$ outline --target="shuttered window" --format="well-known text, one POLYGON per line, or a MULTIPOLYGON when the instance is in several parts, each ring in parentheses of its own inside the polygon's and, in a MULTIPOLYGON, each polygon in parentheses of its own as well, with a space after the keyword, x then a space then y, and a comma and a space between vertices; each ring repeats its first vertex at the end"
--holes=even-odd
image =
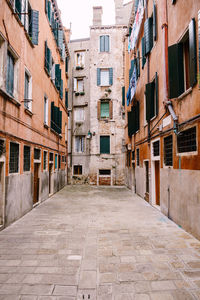
POLYGON ((68 110, 68 92, 65 88, 65 106, 68 110))
POLYGON ((50 76, 50 74, 52 66, 52 57, 51 50, 48 48, 47 41, 45 41, 45 68, 47 71, 50 76))
POLYGON ((61 134, 62 130, 62 112, 58 107, 54 106, 54 102, 51 102, 51 129, 53 129, 56 133, 61 134))
POLYGON ((57 89, 58 90, 60 91, 62 83, 61 71, 60 66, 61 65, 57 64, 55 66, 55 85, 57 89))
POLYGON ((21 0, 15 0, 15 10, 19 18, 21 19, 21 9, 22 7, 21 0))
POLYGON ((58 162, 57 159, 58 161, 57 157, 58 159, 57 154, 55 154, 55 168, 56 170, 58 166, 58 162))
POLYGON ((109 118, 109 102, 105 102, 101 101, 101 118, 109 118))
POLYGON ((113 68, 105 69, 99 69, 98 67, 97 72, 97 85, 100 86, 109 86, 113 84, 113 68))
POLYGON ((152 17, 147 19, 146 20, 144 24, 144 29, 145 45, 145 55, 148 55, 150 53, 153 46, 153 19, 152 17))
POLYGON ((110 154, 110 136, 100 136, 100 154, 110 154))
POLYGON ((75 139, 75 152, 79 153, 83 153, 85 150, 85 137, 83 136, 76 136, 75 139))
POLYGON ((24 153, 23 157, 24 155, 23 159, 24 157, 23 162, 23 166, 24 172, 26 172, 30 171, 30 147, 28 146, 24 146, 24 151, 23 155, 24 153))
POLYGON ((12 96, 13 96, 14 88, 14 58, 10 52, 8 50, 7 55, 7 65, 6 82, 6 89, 8 93, 12 96))
POLYGON ((195 19, 192 19, 189 25, 189 28, 180 43, 172 45, 168 48, 169 72, 169 99, 175 98, 179 96, 190 87, 193 87, 197 82, 197 64, 196 41, 196 34, 195 19))
POLYGON ((105 36, 100 36, 100 52, 109 52, 110 50, 110 39, 109 35, 103 35, 105 36))
POLYGON ((27 72, 25 72, 25 77, 24 92, 24 107, 28 109, 29 109, 28 100, 29 102, 29 74, 28 76, 27 72))
POLYGON ((34 45, 38 45, 39 26, 39 11, 33 10, 31 8, 29 3, 29 10, 28 14, 29 18, 29 27, 28 32, 32 42, 34 45))
POLYGON ((145 47, 145 38, 143 37, 141 42, 142 44, 142 70, 144 68, 146 61, 146 57, 145 56, 146 52, 145 47))
POLYGON ((146 83, 146 88, 145 92, 146 96, 146 120, 149 121, 154 117, 158 115, 158 77, 156 72, 155 78, 153 81, 147 84, 146 83))
POLYGON ((9 167, 9 173, 18 173, 19 171, 19 144, 18 144, 11 142, 10 143, 10 150, 9 167))
POLYGON ((140 106, 139 101, 136 101, 136 102, 133 107, 132 105, 131 112, 128 112, 128 134, 130 137, 138 131, 140 127, 140 106))
POLYGON ((45 95, 44 100, 44 124, 47 125, 48 125, 48 99, 45 95))

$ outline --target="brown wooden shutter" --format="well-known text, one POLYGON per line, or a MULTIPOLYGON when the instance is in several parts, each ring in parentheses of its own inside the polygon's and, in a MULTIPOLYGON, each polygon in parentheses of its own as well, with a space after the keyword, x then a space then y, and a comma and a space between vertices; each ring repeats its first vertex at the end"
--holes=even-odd
POLYGON ((109 113, 110 119, 113 119, 113 104, 112 100, 110 100, 109 105, 109 113))
POLYGON ((100 120, 101 110, 101 103, 100 99, 97 103, 97 119, 100 120))

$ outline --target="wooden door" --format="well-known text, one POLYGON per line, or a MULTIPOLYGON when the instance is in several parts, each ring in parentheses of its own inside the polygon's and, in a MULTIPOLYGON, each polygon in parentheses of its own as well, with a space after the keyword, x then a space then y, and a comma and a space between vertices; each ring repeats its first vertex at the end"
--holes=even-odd
POLYGON ((39 164, 35 163, 34 166, 34 193, 33 202, 34 204, 38 202, 39 200, 39 164))
POLYGON ((156 201, 156 205, 160 205, 160 163, 159 161, 155 161, 155 191, 156 201))
POLYGON ((52 177, 52 168, 53 164, 49 164, 49 194, 53 193, 51 192, 52 188, 51 190, 52 183, 51 185, 52 177))

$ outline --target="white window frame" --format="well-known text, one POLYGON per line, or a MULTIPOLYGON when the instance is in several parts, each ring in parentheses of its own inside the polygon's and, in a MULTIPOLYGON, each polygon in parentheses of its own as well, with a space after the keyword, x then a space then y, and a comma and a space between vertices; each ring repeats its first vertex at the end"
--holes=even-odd
POLYGON ((49 114, 48 109, 48 98, 45 94, 44 99, 44 125, 48 126, 48 112, 49 114))
POLYGON ((25 107, 25 104, 24 107, 26 109, 27 109, 32 112, 32 78, 31 74, 27 68, 25 66, 24 79, 24 90, 25 88, 25 75, 28 75, 29 79, 28 84, 28 101, 26 101, 25 96, 25 91, 24 93, 24 105, 25 103, 27 103, 27 107, 25 107))
POLYGON ((75 136, 74 141, 74 147, 75 153, 84 153, 85 151, 85 136, 75 136), (78 148, 77 146, 78 144, 78 148))
POLYGON ((109 72, 109 68, 101 68, 100 71, 100 86, 104 86, 105 87, 110 86, 109 75, 110 73, 109 72), (103 71, 104 73, 107 72, 108 74, 107 76, 109 77, 107 79, 109 80, 105 82, 102 82, 102 75, 103 71))
POLYGON ((79 51, 75 52, 75 65, 76 67, 80 67, 84 68, 85 66, 85 50, 81 51, 79 51), (80 62, 78 60, 78 55, 81 57, 80 62))

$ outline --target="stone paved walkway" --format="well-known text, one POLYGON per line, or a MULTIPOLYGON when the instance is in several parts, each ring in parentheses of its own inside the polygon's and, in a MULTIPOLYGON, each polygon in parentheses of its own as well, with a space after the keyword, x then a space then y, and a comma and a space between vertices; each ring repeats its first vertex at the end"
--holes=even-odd
POLYGON ((64 300, 87 299, 112 300, 167 300, 176 299, 181 300, 200 299, 200 243, 169 220, 158 211, 150 206, 144 201, 125 188, 101 188, 82 186, 67 187, 33 210, 23 218, 0 233, 0 299, 47 300, 51 299, 64 300))

